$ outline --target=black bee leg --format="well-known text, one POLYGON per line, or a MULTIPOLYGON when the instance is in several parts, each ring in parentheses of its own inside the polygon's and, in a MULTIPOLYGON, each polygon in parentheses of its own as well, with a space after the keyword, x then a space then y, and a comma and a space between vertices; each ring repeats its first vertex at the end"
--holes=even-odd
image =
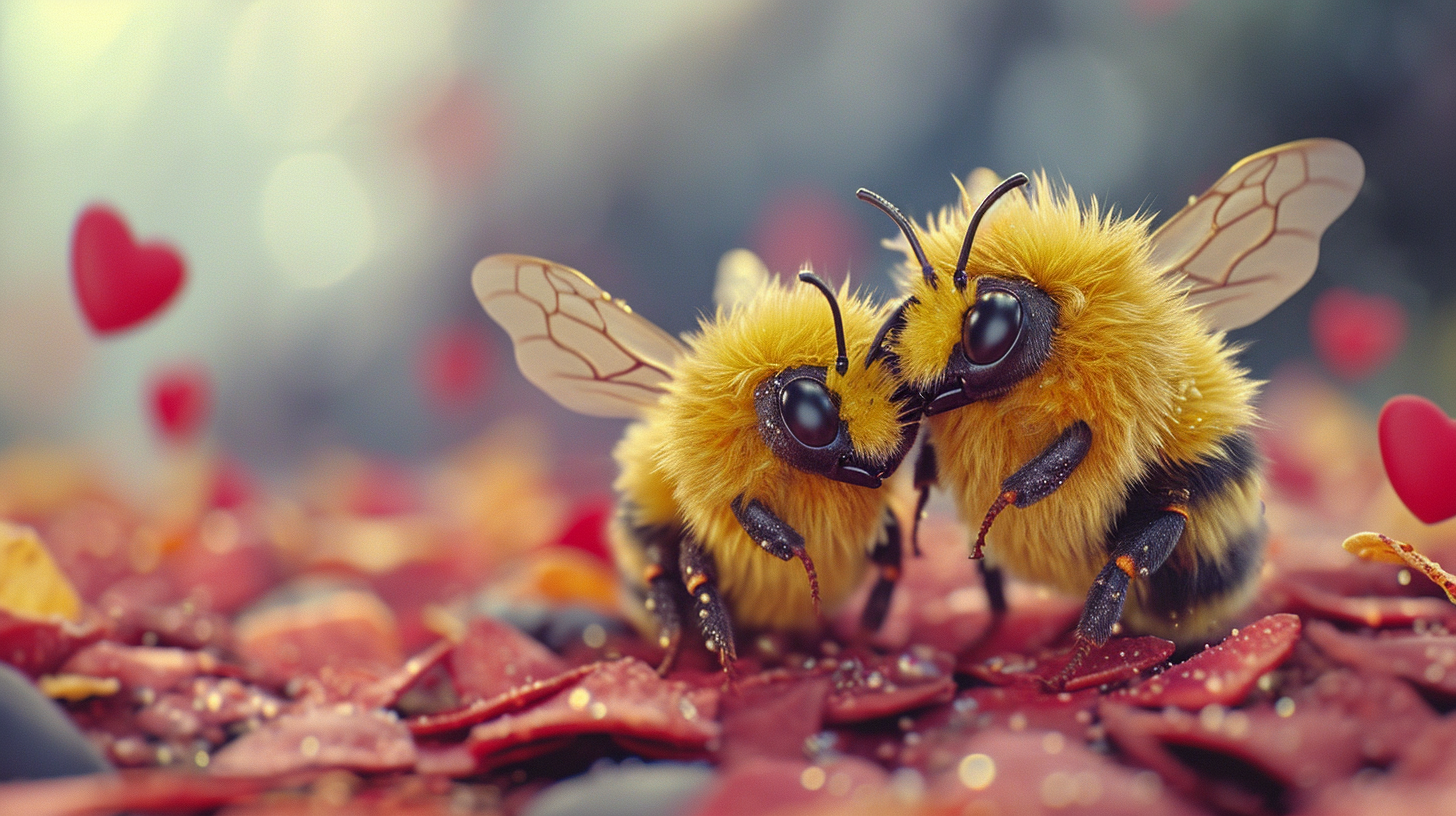
POLYGON ((937 480, 938 465, 934 449, 929 443, 928 436, 918 453, 914 466, 913 479, 918 495, 912 526, 911 542, 913 555, 920 558, 921 554, 919 546, 919 530, 930 495, 930 490, 937 480))
POLYGON ((1181 537, 1187 525, 1187 513, 1183 506, 1170 506, 1160 510, 1142 526, 1134 529, 1128 537, 1119 536, 1109 561, 1094 581, 1075 631, 1075 640, 1071 660, 1047 686, 1055 691, 1063 688, 1092 649, 1106 643, 1121 616, 1131 583, 1135 579, 1145 579, 1160 567, 1170 554, 1181 537))
POLYGON ((681 619, 677 600, 682 591, 675 565, 664 565, 663 548, 657 544, 646 547, 649 565, 644 571, 644 581, 647 588, 644 604, 658 624, 658 640, 660 647, 664 649, 664 656, 658 667, 658 673, 665 676, 672 667, 676 659, 681 641, 681 619))
POLYGON ((1025 465, 1003 481, 1000 494, 985 515, 970 557, 977 559, 981 558, 986 536, 996 516, 1009 505, 1024 508, 1050 495, 1062 485, 1087 454, 1092 442, 1092 431, 1086 422, 1079 420, 1068 427, 1045 449, 1025 465))
POLYGON ((987 595, 989 607, 993 617, 993 624, 1005 615, 1008 609, 1008 605, 1005 593, 1004 574, 1000 568, 989 566, 984 559, 978 562, 979 571, 983 581, 983 587, 987 595))
POLYGON ((744 497, 741 493, 731 503, 731 507, 740 524, 752 539, 763 549, 781 560, 797 558, 804 564, 809 582, 814 607, 817 613, 819 606, 819 589, 816 570, 801 535, 789 525, 780 519, 768 508, 755 498, 744 504, 744 497))
POLYGON ((876 632, 883 624, 889 609, 893 591, 901 573, 903 549, 901 528, 893 512, 886 508, 885 519, 879 536, 869 554, 870 560, 879 570, 879 575, 872 588, 861 615, 861 629, 866 632, 876 632))
POLYGON ((723 669, 731 674, 733 663, 736 659, 736 647, 731 619, 716 586, 716 569, 712 558, 695 538, 684 537, 679 552, 679 560, 682 582, 691 597, 692 606, 707 648, 717 653, 723 669))

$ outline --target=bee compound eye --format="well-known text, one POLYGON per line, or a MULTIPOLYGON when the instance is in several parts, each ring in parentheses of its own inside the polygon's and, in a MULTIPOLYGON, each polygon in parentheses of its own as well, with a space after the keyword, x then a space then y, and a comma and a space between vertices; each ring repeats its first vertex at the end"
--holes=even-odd
POLYGON ((805 376, 790 381, 782 389, 780 406, 782 418, 790 434, 800 443, 811 448, 823 448, 833 443, 838 433, 840 422, 837 409, 825 385, 817 380, 805 376))
POLYGON ((1021 332, 1023 317, 1023 310, 1019 299, 1012 293, 1002 290, 992 290, 980 295, 964 319, 962 343, 967 356, 974 364, 983 366, 993 364, 1004 358, 1014 346, 1021 332))

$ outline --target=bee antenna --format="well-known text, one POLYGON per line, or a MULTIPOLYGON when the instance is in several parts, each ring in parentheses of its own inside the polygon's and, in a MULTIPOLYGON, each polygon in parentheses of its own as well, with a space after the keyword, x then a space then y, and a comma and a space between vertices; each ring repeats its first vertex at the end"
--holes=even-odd
POLYGON ((803 270, 798 275, 800 281, 810 283, 819 289, 825 296, 828 301, 833 316, 838 355, 835 365, 835 369, 838 374, 843 375, 847 372, 849 363, 841 314, 836 297, 829 285, 811 271, 803 270))
POLYGON ((966 269, 973 240, 983 216, 998 199, 1015 188, 1026 184, 1029 180, 1025 174, 1018 172, 1002 182, 984 198, 972 216, 963 243, 953 275, 953 282, 958 290, 964 290, 968 283, 966 269))
POLYGON ((856 194, 857 198, 872 204, 887 214, 896 224, 905 236, 921 266, 924 279, 934 290, 937 285, 934 270, 928 261, 915 233, 914 225, 896 207, 881 196, 865 188, 860 188, 856 194))

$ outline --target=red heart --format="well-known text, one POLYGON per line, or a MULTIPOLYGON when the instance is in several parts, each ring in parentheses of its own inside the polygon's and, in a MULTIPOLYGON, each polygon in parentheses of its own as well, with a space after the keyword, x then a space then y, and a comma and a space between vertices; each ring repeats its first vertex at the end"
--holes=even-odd
POLYGON ((211 406, 211 382, 206 371, 199 366, 178 366, 159 372, 151 381, 149 399, 153 419, 163 436, 174 442, 186 441, 196 436, 207 420, 211 406))
POLYGON ((1400 499, 1422 521, 1433 524, 1456 515, 1456 422, 1447 417, 1439 406, 1421 397, 1401 394, 1386 403, 1379 416, 1378 433, 1383 462, 1390 481, 1400 499))
POLYGON ((124 220, 113 210, 103 205, 92 205, 83 210, 75 226, 72 243, 72 270, 74 286, 83 312, 94 330, 100 334, 114 333, 134 326, 154 315, 173 297, 183 283, 185 272, 183 260, 175 249, 163 243, 136 244, 124 220))
POLYGON ((1327 367, 1337 375, 1349 381, 1358 381, 1376 372, 1387 364, 1404 343, 1406 332, 1406 315, 1399 302, 1386 295, 1366 295, 1350 289, 1337 287, 1327 290, 1316 300, 1311 313, 1311 333, 1316 350, 1327 367))

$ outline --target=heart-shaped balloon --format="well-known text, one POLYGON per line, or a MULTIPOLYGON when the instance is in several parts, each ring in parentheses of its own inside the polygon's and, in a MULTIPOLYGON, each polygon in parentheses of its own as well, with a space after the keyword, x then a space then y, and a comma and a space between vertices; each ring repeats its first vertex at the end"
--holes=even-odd
POLYGON ((1403 307, 1392 297, 1376 294, 1364 294, 1348 288, 1337 287, 1324 292, 1316 301, 1311 312, 1311 333, 1315 348, 1325 365, 1338 376, 1352 382, 1361 380, 1377 372, 1389 362, 1404 343, 1406 332, 1406 316, 1403 307))
POLYGON ((1399 498, 1422 521, 1432 524, 1456 515, 1456 422, 1447 417, 1440 407, 1422 397, 1403 395, 1391 399, 1381 411, 1378 426, 1379 443, 1386 472, 1399 498))
POLYGON ((205 424, 209 416, 212 399, 210 378, 205 370, 198 366, 184 365, 162 370, 150 382, 149 403, 155 424, 164 437, 176 443, 193 439, 205 424))
POLYGON ((175 249, 163 243, 136 244, 123 217, 105 205, 93 205, 84 209, 77 221, 72 238, 72 273, 76 294, 85 317, 97 334, 110 334, 133 327, 156 314, 172 299, 183 283, 185 275, 184 261, 175 249))

